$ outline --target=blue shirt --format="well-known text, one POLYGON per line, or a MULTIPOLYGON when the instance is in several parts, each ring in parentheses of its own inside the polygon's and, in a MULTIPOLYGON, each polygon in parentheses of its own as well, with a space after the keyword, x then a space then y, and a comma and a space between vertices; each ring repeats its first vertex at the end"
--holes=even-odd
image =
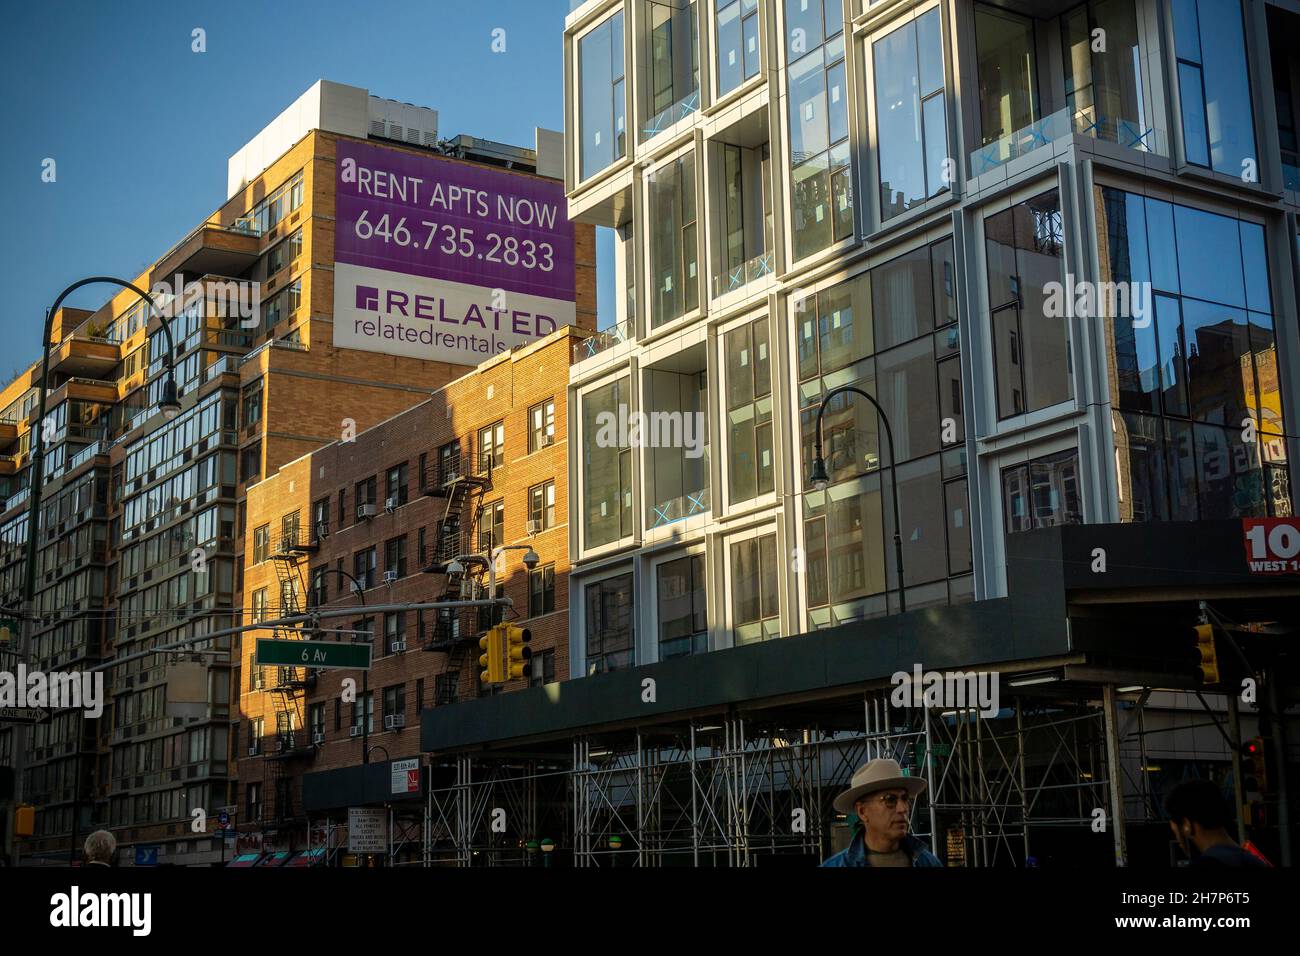
MULTIPOLYGON (((822 867, 869 867, 870 863, 868 859, 863 835, 860 830, 853 838, 848 847, 830 857, 821 864, 822 867)), ((929 849, 923 841, 909 834, 902 839, 899 848, 910 855, 912 867, 943 867, 942 863, 929 849)))

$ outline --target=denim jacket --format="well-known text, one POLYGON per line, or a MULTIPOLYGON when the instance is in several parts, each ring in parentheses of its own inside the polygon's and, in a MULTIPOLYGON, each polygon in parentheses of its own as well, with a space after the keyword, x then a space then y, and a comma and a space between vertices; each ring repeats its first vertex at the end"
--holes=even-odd
MULTIPOLYGON (((822 867, 870 867, 862 833, 858 830, 848 847, 830 857, 821 864, 822 867)), ((900 849, 909 854, 912 867, 943 867, 942 863, 929 849, 923 841, 909 834, 900 842, 900 849)))

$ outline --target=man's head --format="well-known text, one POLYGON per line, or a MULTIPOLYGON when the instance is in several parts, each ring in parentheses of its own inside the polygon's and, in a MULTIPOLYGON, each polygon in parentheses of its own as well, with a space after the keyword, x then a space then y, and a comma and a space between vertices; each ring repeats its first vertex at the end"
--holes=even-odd
POLYGON ((1230 811, 1217 786, 1208 780, 1191 780, 1177 785, 1165 798, 1165 809, 1169 817, 1171 830, 1181 849, 1190 856, 1192 845, 1201 850, 1209 843, 1211 838, 1221 834, 1230 823, 1230 811))
POLYGON ((869 837, 873 838, 869 842, 891 842, 900 841, 907 835, 909 828, 909 816, 913 798, 906 788, 897 787, 878 791, 862 797, 854 802, 854 812, 862 822, 869 837))
POLYGON ((116 840, 109 831, 101 829, 92 833, 86 838, 83 848, 84 864, 101 863, 110 866, 116 849, 116 840))

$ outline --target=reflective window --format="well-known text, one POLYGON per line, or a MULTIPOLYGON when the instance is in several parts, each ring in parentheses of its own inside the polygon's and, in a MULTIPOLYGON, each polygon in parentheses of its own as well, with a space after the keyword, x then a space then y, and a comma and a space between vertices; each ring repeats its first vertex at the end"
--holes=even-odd
POLYGON ((1012 533, 1065 524, 1080 524, 1083 520, 1079 487, 1077 450, 1071 449, 1002 470, 1002 485, 1006 531, 1012 533))
POLYGON ((767 319, 763 318, 725 333, 723 341, 727 415, 727 465, 729 502, 734 505, 774 491, 774 461, 772 439, 772 411, 770 357, 767 319))
POLYGON ((1237 177, 1242 177, 1247 161, 1257 167, 1249 73, 1247 63, 1242 9, 1239 0, 1172 0, 1183 135, 1186 161, 1237 177))
POLYGON ((732 624, 735 646, 766 640, 780 636, 776 538, 775 533, 732 543, 730 550, 730 574, 732 601, 732 624))
POLYGON ((708 631, 706 607, 706 586, 703 555, 691 555, 660 563, 656 569, 657 617, 661 660, 708 650, 708 631))
POLYGON ((592 548, 611 543, 632 534, 631 452, 626 432, 619 422, 627 423, 629 379, 623 378, 582 395, 582 454, 584 518, 584 547, 592 548))
POLYGON ((651 326, 655 328, 695 310, 699 306, 698 252, 697 246, 694 153, 689 153, 656 169, 647 181, 650 214, 651 292, 653 299, 651 326))
POLYGON ((634 664, 633 574, 628 573, 587 585, 585 589, 585 642, 587 674, 593 674, 630 667, 634 664))
MULTIPOLYGON (((1066 102, 1076 129, 1093 131, 1102 138, 1132 147, 1149 130, 1143 96, 1140 52, 1134 2, 1130 0, 1091 0, 1064 15, 1061 20, 1066 102), (1097 50, 1093 31, 1104 29, 1105 43, 1097 50)), ((1140 140, 1151 148, 1157 146, 1149 137, 1140 140)))
POLYGON ((646 6, 648 50, 646 75, 648 102, 647 115, 651 118, 643 130, 643 138, 651 137, 699 108, 698 18, 696 0, 647 0, 646 6))
POLYGON ((623 29, 623 17, 621 11, 584 36, 578 41, 578 65, 580 94, 580 178, 586 179, 625 155, 626 148, 623 29))
POLYGON ((975 7, 975 22, 981 127, 981 146, 995 142, 1031 125, 1038 117, 1034 47, 1034 20, 978 3, 975 7))
POLYGON ((741 85, 746 80, 758 74, 760 62, 758 40, 758 0, 716 0, 717 8, 716 26, 717 40, 717 93, 721 96, 741 85))
POLYGON ((944 67, 940 9, 936 8, 873 42, 876 129, 875 138, 878 148, 881 221, 890 219, 948 189, 943 176, 943 163, 949 154, 945 110, 944 67))

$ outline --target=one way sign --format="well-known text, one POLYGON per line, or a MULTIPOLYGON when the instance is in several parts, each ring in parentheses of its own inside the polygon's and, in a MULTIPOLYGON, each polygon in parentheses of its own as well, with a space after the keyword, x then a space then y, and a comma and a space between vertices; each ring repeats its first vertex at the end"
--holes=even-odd
POLYGON ((11 723, 36 724, 46 719, 50 712, 44 708, 34 707, 0 707, 0 723, 11 723))

